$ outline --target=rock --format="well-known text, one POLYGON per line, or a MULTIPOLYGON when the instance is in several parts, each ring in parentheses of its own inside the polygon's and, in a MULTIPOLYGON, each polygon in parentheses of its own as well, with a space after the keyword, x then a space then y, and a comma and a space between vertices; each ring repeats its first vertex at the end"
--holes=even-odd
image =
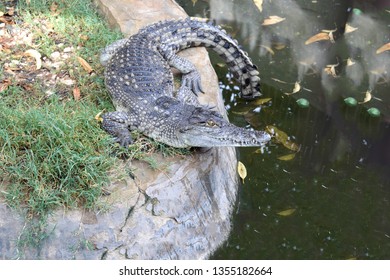
MULTIPOLYGON (((92 211, 59 209, 49 217, 47 229, 48 237, 41 241, 39 248, 24 248, 22 253, 17 246, 17 238, 23 231, 26 221, 0 201, 0 250, 1 258, 9 259, 17 257, 31 259, 205 259, 225 241, 229 234, 231 226, 231 213, 236 199, 238 182, 236 167, 237 163, 235 148, 213 148, 206 151, 196 151, 187 156, 165 158, 157 154, 155 156, 161 170, 152 169, 147 163, 140 161, 128 162, 112 170, 112 178, 116 177, 117 170, 122 170, 127 166, 134 170, 134 178, 129 176, 113 182, 106 190, 110 195, 102 196, 98 202, 100 211, 92 211)), ((113 26, 118 26, 126 36, 136 33, 139 28, 159 20, 186 17, 185 11, 172 0, 155 1, 135 0, 95 0, 95 3, 113 26)), ((184 51, 180 54, 191 60, 201 72, 203 87, 206 91, 200 101, 204 104, 214 105, 221 113, 225 114, 222 98, 219 93, 218 81, 205 49, 195 48, 184 51)))

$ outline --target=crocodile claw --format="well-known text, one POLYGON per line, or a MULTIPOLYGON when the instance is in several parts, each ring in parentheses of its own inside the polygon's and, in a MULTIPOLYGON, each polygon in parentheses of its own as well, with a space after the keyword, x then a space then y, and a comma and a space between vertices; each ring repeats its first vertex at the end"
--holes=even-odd
POLYGON ((199 73, 196 71, 192 71, 192 72, 185 74, 182 77, 182 85, 183 85, 189 88, 197 95, 200 93, 204 93, 204 91, 201 84, 201 79, 199 73))

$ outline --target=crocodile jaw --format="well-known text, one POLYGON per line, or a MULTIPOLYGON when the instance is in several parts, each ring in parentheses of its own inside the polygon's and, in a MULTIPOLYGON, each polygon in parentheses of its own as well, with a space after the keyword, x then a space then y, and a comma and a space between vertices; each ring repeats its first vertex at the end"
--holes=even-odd
POLYGON ((271 136, 267 133, 263 131, 257 131, 238 127, 226 122, 223 126, 213 126, 211 127, 196 125, 180 130, 179 140, 187 146, 198 147, 214 147, 223 146, 246 147, 262 146, 271 140, 271 136))

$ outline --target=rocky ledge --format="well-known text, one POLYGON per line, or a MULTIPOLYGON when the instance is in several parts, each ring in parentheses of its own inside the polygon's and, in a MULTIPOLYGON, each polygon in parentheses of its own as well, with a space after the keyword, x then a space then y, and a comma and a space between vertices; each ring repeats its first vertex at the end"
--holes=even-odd
MULTIPOLYGON (((107 190, 111 195, 101 197, 100 204, 106 206, 107 210, 96 212, 60 209, 50 216, 48 224, 48 235, 39 248, 28 248, 23 252, 18 252, 17 241, 26 224, 23 218, 7 207, 4 202, 0 200, 0 255, 4 260, 22 256, 27 259, 205 259, 227 239, 231 226, 231 215, 236 197, 238 184, 236 168, 237 164, 235 148, 214 148, 206 151, 197 151, 186 157, 163 158, 156 154, 157 159, 164 167, 163 171, 153 169, 147 164, 140 161, 126 162, 134 171, 134 176, 115 181, 107 190)), ((161 20, 187 17, 186 12, 172 0, 153 1, 149 0, 95 0, 96 5, 111 25, 119 27, 126 37, 136 33, 142 26, 161 20)), ((210 63, 206 49, 201 48, 193 48, 180 53, 193 62, 201 72, 203 87, 208 92, 199 100, 204 104, 215 105, 220 112, 225 114, 223 103, 219 91, 217 77, 210 63)))

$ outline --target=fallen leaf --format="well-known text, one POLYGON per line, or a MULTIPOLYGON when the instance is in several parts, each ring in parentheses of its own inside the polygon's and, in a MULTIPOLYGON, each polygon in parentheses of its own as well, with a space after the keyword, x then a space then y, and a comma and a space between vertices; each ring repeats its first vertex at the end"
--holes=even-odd
POLYGON ((291 95, 296 93, 300 91, 301 89, 300 82, 296 81, 298 82, 295 82, 293 90, 291 93, 284 93, 287 95, 291 95))
POLYGON ((80 34, 79 36, 81 40, 86 41, 90 40, 89 39, 89 36, 84 34, 80 34))
POLYGON ((358 28, 353 27, 348 24, 346 24, 345 27, 345 34, 353 32, 357 30, 358 28))
POLYGON ((15 12, 15 8, 14 7, 10 7, 8 8, 7 9, 6 15, 7 14, 9 16, 13 16, 15 12))
POLYGON ((290 153, 292 154, 288 154, 283 156, 278 157, 278 159, 284 161, 288 161, 294 159, 296 154, 294 153, 290 153))
POLYGON ((93 68, 90 66, 88 62, 86 62, 83 58, 79 57, 77 57, 77 58, 79 62, 87 73, 90 74, 92 71, 93 73, 93 68))
POLYGON ((332 38, 328 35, 331 33, 321 32, 317 34, 309 38, 309 39, 305 41, 305 45, 306 45, 319 41, 325 40, 329 40, 332 38))
POLYGON ((56 12, 58 8, 58 4, 55 2, 53 2, 50 7, 50 11, 53 13, 55 13, 56 12))
POLYGON ((385 44, 376 50, 376 54, 379 54, 385 51, 386 51, 390 50, 390 42, 386 44, 385 44))
POLYGON ((80 100, 81 94, 80 96, 80 91, 79 86, 78 88, 77 86, 73 88, 73 96, 76 101, 80 100))
POLYGON ((272 100, 272 98, 260 98, 262 99, 258 99, 250 103, 252 105, 262 105, 272 100))
POLYGON ((106 110, 104 110, 100 112, 95 116, 95 120, 99 121, 97 122, 102 122, 103 121, 103 117, 102 119, 101 114, 106 110))
POLYGON ((274 126, 270 125, 269 125, 265 128, 268 133, 272 135, 277 142, 280 143, 287 148, 293 151, 299 151, 299 145, 298 145, 290 140, 290 137, 283 131, 274 126))
POLYGON ((262 9, 263 1, 264 0, 254 0, 254 3, 261 13, 262 11, 263 7, 262 9))
POLYGON ((247 175, 247 171, 246 168, 242 162, 238 161, 238 167, 237 165, 238 171, 238 173, 240 177, 242 179, 243 185, 244 183, 244 179, 245 179, 247 175))
POLYGON ((11 81, 6 79, 0 82, 0 93, 6 90, 8 90, 6 89, 10 86, 8 85, 11 85, 11 81))
POLYGON ((263 21, 262 25, 265 26, 272 25, 276 24, 285 20, 287 18, 282 18, 278 16, 273 15, 271 16, 270 16, 263 21))
POLYGON ((33 49, 30 49, 26 51, 25 50, 24 55, 25 55, 35 58, 36 62, 36 70, 41 69, 42 66, 41 55, 39 52, 33 49))
POLYGON ((371 93, 368 89, 365 94, 365 97, 363 101, 361 102, 359 102, 359 104, 363 104, 369 102, 372 98, 372 97, 371 93))
POLYGON ((281 216, 289 216, 293 214, 296 210, 295 208, 291 208, 283 211, 278 212, 277 214, 281 216))

